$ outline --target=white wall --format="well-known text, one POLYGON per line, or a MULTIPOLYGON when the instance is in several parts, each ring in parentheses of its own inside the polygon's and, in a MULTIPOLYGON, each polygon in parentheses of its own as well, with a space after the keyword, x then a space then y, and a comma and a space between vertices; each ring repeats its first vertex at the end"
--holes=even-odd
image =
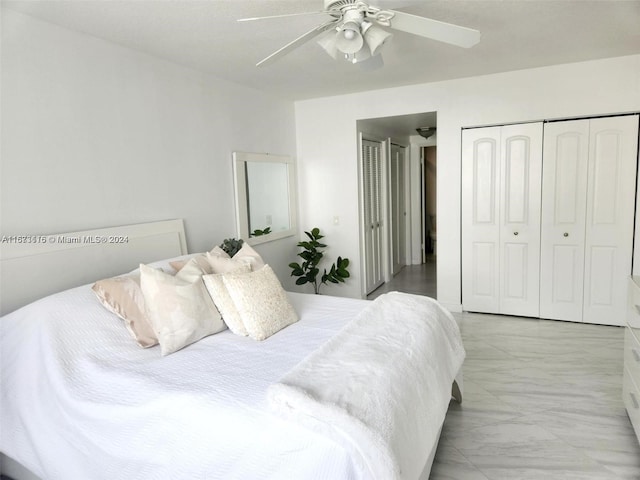
POLYGON ((453 311, 461 309, 460 262, 460 145, 461 127, 587 115, 640 111, 640 55, 629 56, 498 74, 296 102, 297 151, 300 192, 299 198, 301 223, 306 226, 317 226, 326 231, 326 239, 332 250, 351 259, 353 278, 344 286, 329 291, 334 294, 357 297, 361 296, 358 221, 357 119, 436 111, 438 115, 438 168, 437 175, 438 239, 438 299, 453 311), (337 215, 342 219, 339 226, 332 225, 331 219, 337 215))
MULTIPOLYGON (((295 156, 294 105, 143 53, 2 9, 1 82, 2 105, 1 185, 1 234, 12 235, 61 232, 184 217, 189 251, 204 251, 228 237, 236 236, 231 154, 234 150, 272 153, 295 156)), ((285 283, 290 282, 288 264, 295 256, 297 239, 293 237, 257 247, 285 283)))

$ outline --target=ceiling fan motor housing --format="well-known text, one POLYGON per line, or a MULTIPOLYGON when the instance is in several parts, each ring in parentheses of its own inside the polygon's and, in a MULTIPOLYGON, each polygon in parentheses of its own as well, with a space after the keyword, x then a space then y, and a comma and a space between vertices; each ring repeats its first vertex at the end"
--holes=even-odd
POLYGON ((325 10, 339 10, 347 6, 355 5, 359 0, 324 0, 324 6, 325 10))

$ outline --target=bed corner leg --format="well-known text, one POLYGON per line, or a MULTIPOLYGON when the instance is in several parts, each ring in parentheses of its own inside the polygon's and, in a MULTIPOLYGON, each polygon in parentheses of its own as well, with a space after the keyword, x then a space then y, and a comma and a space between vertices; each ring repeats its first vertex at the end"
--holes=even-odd
POLYGON ((452 390, 451 394, 454 399, 460 404, 462 403, 462 393, 459 387, 457 380, 454 380, 452 386, 452 390))

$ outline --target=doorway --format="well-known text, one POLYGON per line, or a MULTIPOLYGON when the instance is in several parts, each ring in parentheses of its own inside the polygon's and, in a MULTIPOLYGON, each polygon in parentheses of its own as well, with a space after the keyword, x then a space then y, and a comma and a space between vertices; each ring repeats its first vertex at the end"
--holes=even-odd
MULTIPOLYGON (((437 115, 435 111, 427 113, 358 120, 357 125, 360 141, 360 178, 362 277, 367 279, 371 273, 366 270, 373 265, 382 265, 384 283, 371 290, 363 286, 363 297, 372 298, 385 291, 396 290, 436 297, 437 273, 437 214, 436 193, 437 160, 436 137, 437 115), (382 218, 381 223, 382 249, 375 252, 369 251, 372 243, 367 241, 371 226, 366 217, 368 209, 364 208, 367 195, 363 196, 366 184, 370 184, 370 175, 363 175, 366 168, 363 162, 362 138, 376 139, 382 144, 381 183, 382 218), (431 131, 429 136, 423 136, 424 129, 431 131), (380 256, 376 259, 369 258, 371 254, 380 256)), ((370 288, 376 282, 366 282, 370 288)))
POLYGON ((422 183, 424 201, 422 210, 423 214, 424 256, 424 263, 436 263, 437 255, 437 146, 431 146, 423 147, 422 154, 422 183))

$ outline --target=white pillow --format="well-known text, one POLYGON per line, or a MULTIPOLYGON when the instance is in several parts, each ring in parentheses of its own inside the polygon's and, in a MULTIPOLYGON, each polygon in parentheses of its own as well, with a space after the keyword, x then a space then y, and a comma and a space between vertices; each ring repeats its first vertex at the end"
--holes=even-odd
MULTIPOLYGON (((202 268, 200 261, 198 261, 198 257, 191 258, 176 274, 175 277, 189 283, 192 283, 202 278, 202 276, 208 273, 211 273, 211 268, 207 263, 208 271, 202 268)), ((206 258, 203 254, 202 256, 205 260, 206 263, 206 258)))
POLYGON ((265 264, 261 256, 251 247, 246 243, 244 243, 242 248, 232 257, 214 254, 213 251, 206 254, 207 259, 212 269, 214 274, 221 274, 231 272, 239 265, 249 265, 253 271, 257 270, 263 267, 265 264))
MULTIPOLYGON (((193 258, 195 258, 201 268, 208 274, 213 273, 210 265, 206 257, 206 253, 201 253, 190 256, 193 258)), ((169 262, 172 268, 179 272, 186 264, 189 259, 178 260, 169 262)), ((209 253, 229 258, 229 255, 225 252, 219 246, 215 246, 209 253)))
POLYGON ((232 273, 243 274, 248 274, 252 271, 248 264, 239 264, 236 269, 226 274, 216 274, 204 275, 202 278, 207 289, 228 328, 235 334, 243 336, 247 336, 248 334, 241 317, 223 281, 224 276, 232 273))
POLYGON ((266 265, 265 263, 260 255, 250 246, 245 241, 242 247, 232 258, 235 260, 246 262, 250 264, 253 271, 259 270, 261 268, 266 265))
POLYGON ((262 269, 246 274, 228 274, 221 277, 250 337, 256 340, 263 340, 298 320, 297 314, 290 303, 286 294, 275 274, 269 266, 265 265, 262 269))
POLYGON ((209 335, 223 330, 225 326, 201 279, 190 283, 163 272, 141 264, 140 268, 141 276, 141 287, 148 315, 160 345, 162 355, 167 355, 176 351, 209 335))
POLYGON ((223 274, 231 272, 244 265, 248 266, 251 270, 251 264, 249 259, 236 259, 235 256, 232 258, 213 255, 207 252, 206 257, 209 263, 214 274, 223 274))

